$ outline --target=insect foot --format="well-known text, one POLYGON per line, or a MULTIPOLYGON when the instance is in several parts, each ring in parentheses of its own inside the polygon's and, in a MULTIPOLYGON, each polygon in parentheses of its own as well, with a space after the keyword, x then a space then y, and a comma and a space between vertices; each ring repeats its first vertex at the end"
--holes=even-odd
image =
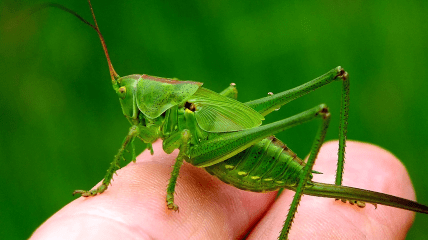
MULTIPOLYGON (((362 201, 354 200, 340 199, 343 203, 346 203, 348 200, 350 204, 353 205, 355 204, 356 205, 361 208, 364 208, 366 205, 366 203, 362 201)), ((336 201, 339 200, 339 199, 335 199, 336 201)), ((377 206, 374 203, 375 207, 377 206)))
POLYGON ((167 202, 167 206, 169 210, 173 210, 178 212, 179 210, 179 209, 178 205, 174 204, 174 198, 173 194, 171 194, 167 193, 166 202, 167 202))
POLYGON ((75 190, 73 193, 73 197, 76 194, 81 194, 81 196, 85 197, 94 196, 103 192, 107 189, 107 187, 104 183, 97 188, 92 190, 87 191, 83 190, 75 190))

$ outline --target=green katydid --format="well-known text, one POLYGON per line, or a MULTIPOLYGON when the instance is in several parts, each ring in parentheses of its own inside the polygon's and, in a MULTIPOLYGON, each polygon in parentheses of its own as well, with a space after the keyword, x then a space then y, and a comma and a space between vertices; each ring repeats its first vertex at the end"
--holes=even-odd
POLYGON ((61 6, 51 5, 70 12, 97 31, 101 41, 108 62, 113 88, 118 95, 123 113, 130 123, 131 127, 100 186, 90 191, 78 190, 74 192, 86 197, 100 194, 107 189, 115 172, 120 168, 119 163, 129 145, 133 151, 133 160, 135 160, 134 140, 138 138, 147 143, 149 150, 152 143, 158 139, 163 139, 163 149, 167 154, 179 148, 179 154, 176 160, 167 189, 166 202, 169 209, 178 211, 178 207, 174 202, 175 187, 180 168, 184 160, 198 167, 203 167, 211 174, 223 181, 241 189, 258 192, 265 191, 273 191, 285 188, 296 192, 279 239, 286 239, 300 199, 303 194, 347 200, 362 207, 367 203, 386 205, 418 212, 428 213, 428 207, 419 203, 382 193, 342 186, 343 171, 349 103, 349 80, 347 72, 340 67, 336 67, 325 74, 300 86, 283 92, 253 101, 242 103, 236 100, 236 89, 233 84, 219 94, 204 88, 200 82, 178 80, 137 74, 120 77, 113 69, 104 40, 99 30, 91 4, 88 0, 95 24, 91 24, 72 11, 61 6), (270 124, 262 125, 265 116, 287 103, 334 81, 342 81, 342 104, 340 118, 338 161, 335 185, 311 182, 314 163, 325 136, 329 124, 330 114, 326 105, 322 104, 294 116, 270 124), (273 135, 292 127, 319 118, 321 123, 307 162, 302 160, 273 135))

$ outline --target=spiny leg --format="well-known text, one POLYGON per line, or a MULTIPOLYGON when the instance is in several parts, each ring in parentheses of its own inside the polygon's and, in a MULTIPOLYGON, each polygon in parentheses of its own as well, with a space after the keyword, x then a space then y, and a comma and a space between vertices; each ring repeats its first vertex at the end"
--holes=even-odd
MULTIPOLYGON (((340 115, 339 136, 338 161, 337 166, 335 182, 336 185, 342 185, 346 143, 349 107, 349 85, 350 83, 348 74, 341 66, 331 70, 325 74, 313 80, 292 89, 267 97, 244 103, 251 107, 264 116, 285 104, 309 93, 334 81, 342 80, 341 111, 340 115)), ((364 204, 358 204, 359 206, 364 204)))
POLYGON ((198 145, 193 147, 190 152, 190 163, 196 166, 205 167, 215 164, 231 157, 252 145, 256 142, 266 137, 285 130, 316 118, 322 118, 323 122, 316 136, 315 141, 311 150, 311 154, 307 164, 303 169, 296 188, 296 193, 291 206, 281 234, 281 239, 285 239, 291 226, 292 221, 296 212, 301 196, 309 178, 313 165, 323 141, 329 124, 330 114, 325 103, 291 117, 269 124, 254 128, 236 132, 223 134, 209 140, 202 142, 198 145))
POLYGON ((315 140, 312 146, 309 158, 307 162, 300 175, 301 175, 297 186, 295 194, 282 230, 279 239, 283 240, 287 239, 288 234, 298 206, 304 189, 306 185, 309 180, 315 160, 324 141, 325 136, 329 125, 330 119, 330 114, 327 108, 322 108, 319 112, 317 116, 322 118, 323 122, 320 126, 315 138, 315 140))
POLYGON ((344 165, 346 144, 347 132, 348 119, 349 111, 349 103, 350 99, 349 94, 349 83, 350 85, 348 74, 346 74, 343 78, 342 88, 341 105, 340 117, 339 128, 339 138, 338 161, 335 182, 336 185, 342 185, 344 165))
POLYGON ((344 80, 348 78, 348 73, 340 66, 333 69, 321 76, 308 82, 294 88, 278 93, 262 98, 243 103, 259 112, 261 115, 265 116, 284 105, 313 91, 319 88, 329 84, 335 81, 339 81, 344 80))
POLYGON ((189 145, 191 137, 190 130, 185 129, 180 132, 174 134, 163 142, 163 148, 166 153, 171 153, 174 149, 179 148, 179 153, 176 159, 171 176, 167 189, 167 193, 166 200, 168 209, 175 210, 173 211, 178 211, 179 207, 174 203, 174 196, 175 188, 180 169, 183 163, 183 160, 188 157, 189 145))
MULTIPOLYGON (((97 188, 92 190, 87 191, 83 190, 76 190, 72 193, 74 194, 82 194, 80 195, 84 197, 93 196, 99 194, 105 191, 108 187, 113 177, 113 175, 120 167, 119 162, 122 158, 122 156, 128 144, 133 142, 134 138, 139 134, 139 127, 135 125, 133 125, 129 130, 128 134, 125 138, 123 142, 121 147, 118 152, 114 157, 113 163, 112 161, 108 170, 106 174, 101 185, 97 188)), ((136 156, 134 152, 133 157, 136 156)))

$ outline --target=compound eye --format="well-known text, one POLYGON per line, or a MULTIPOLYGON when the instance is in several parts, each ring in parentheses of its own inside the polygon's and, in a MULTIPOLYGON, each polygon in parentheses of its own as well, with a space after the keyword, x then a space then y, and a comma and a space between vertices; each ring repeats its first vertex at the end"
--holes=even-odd
POLYGON ((118 94, 121 99, 124 99, 126 96, 126 87, 122 86, 124 87, 120 87, 118 90, 118 94))

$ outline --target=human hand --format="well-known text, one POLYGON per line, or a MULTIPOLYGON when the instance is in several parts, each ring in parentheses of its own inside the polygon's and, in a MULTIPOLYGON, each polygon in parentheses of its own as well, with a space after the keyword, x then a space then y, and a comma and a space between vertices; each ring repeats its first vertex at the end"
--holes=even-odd
MULTIPOLYGON (((166 188, 177 152, 168 155, 163 152, 161 142, 156 142, 153 146, 155 155, 151 156, 147 150, 137 158, 137 163, 131 163, 120 170, 108 190, 98 196, 85 198, 81 197, 75 200, 56 213, 36 230, 31 239, 241 239, 249 232, 248 239, 277 239, 288 211, 294 192, 285 190, 275 202, 276 193, 256 193, 239 190, 220 181, 203 170, 186 163, 182 166, 176 187, 175 202, 180 208, 180 212, 174 212, 167 209, 165 200, 166 188)), ((333 199, 307 196, 303 196, 289 235, 289 239, 404 239, 414 219, 414 212, 379 205, 376 210, 370 203, 363 209, 333 199)), ((414 200, 415 194, 408 175, 404 167, 393 155, 382 149, 369 144, 348 141, 344 179, 344 185, 377 191, 414 200)), ((337 158, 337 142, 328 142, 322 147, 313 169, 324 173, 314 175, 314 181, 333 183, 337 158)))

